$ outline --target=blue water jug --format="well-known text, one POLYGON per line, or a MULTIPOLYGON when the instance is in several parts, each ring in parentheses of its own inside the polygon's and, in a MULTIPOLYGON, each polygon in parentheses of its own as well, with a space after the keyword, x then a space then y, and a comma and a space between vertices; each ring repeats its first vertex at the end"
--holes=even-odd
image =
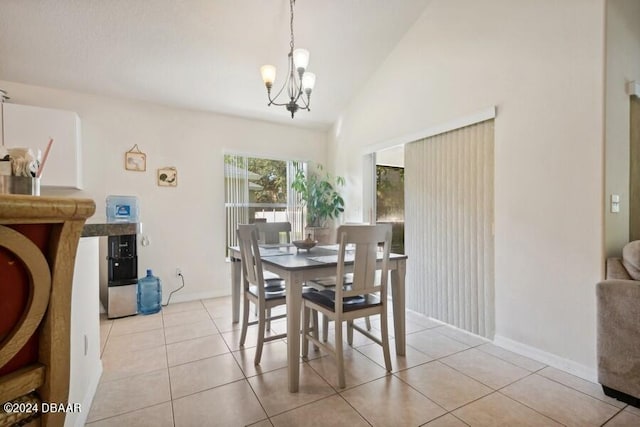
POLYGON ((153 276, 152 269, 147 269, 147 273, 146 277, 140 278, 138 282, 137 298, 138 312, 142 314, 151 314, 159 312, 161 308, 161 286, 159 277, 153 276))

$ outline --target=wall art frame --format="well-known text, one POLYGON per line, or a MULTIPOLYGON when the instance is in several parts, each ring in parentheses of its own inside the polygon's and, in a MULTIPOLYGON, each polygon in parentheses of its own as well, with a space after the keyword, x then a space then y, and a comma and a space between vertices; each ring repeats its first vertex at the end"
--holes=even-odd
POLYGON ((140 150, 136 143, 129 151, 125 152, 125 169, 130 171, 145 172, 146 170, 146 154, 140 150))
POLYGON ((177 167, 162 167, 157 170, 157 185, 161 187, 177 187, 177 167))

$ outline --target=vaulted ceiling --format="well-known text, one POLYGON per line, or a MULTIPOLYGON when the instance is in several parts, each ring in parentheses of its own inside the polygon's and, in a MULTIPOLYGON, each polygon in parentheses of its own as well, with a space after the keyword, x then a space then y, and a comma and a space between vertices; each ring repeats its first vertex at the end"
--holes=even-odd
POLYGON ((300 111, 293 121, 283 107, 267 107, 266 93, 259 72, 260 65, 271 63, 279 69, 275 87, 282 84, 289 44, 289 0, 0 0, 0 79, 30 84, 148 101, 185 108, 208 111, 316 128, 327 128, 336 118, 428 5, 430 0, 302 0, 296 1, 294 26, 296 46, 307 48, 311 54, 309 69, 317 74, 317 82, 312 98, 312 112, 300 111))

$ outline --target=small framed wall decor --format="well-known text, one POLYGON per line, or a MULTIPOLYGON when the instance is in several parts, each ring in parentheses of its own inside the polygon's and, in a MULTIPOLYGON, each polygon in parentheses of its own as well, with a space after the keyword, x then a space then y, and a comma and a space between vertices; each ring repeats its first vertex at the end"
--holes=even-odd
POLYGON ((136 143, 130 150, 125 153, 125 169, 132 171, 139 171, 143 172, 146 171, 146 154, 139 149, 136 143))
POLYGON ((177 169, 174 167, 164 167, 158 169, 157 174, 157 185, 163 187, 177 187, 177 169))

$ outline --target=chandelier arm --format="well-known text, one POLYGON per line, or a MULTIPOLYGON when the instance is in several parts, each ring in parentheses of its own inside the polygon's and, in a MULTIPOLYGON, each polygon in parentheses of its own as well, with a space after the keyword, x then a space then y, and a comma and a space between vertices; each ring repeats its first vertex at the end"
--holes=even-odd
POLYGON ((296 92, 294 97, 291 97, 291 100, 297 104, 301 97, 304 103, 304 99, 302 96, 304 93, 302 88, 301 81, 299 86, 296 84, 295 86, 296 92))
POLYGON ((268 96, 270 103, 271 104, 281 106, 287 104, 280 104, 275 102, 275 101, 280 95, 285 88, 286 88, 287 84, 286 79, 285 81, 276 95, 272 98, 270 94, 270 91, 268 91, 268 96))
POLYGON ((310 100, 308 95, 306 100, 302 93, 301 96, 299 98, 301 102, 301 108, 310 111, 309 107, 310 105, 310 100))
POLYGON ((269 95, 268 100, 269 98, 269 104, 267 105, 281 106, 285 106, 289 104, 289 102, 283 103, 281 103, 275 102, 275 99, 272 99, 269 95))

